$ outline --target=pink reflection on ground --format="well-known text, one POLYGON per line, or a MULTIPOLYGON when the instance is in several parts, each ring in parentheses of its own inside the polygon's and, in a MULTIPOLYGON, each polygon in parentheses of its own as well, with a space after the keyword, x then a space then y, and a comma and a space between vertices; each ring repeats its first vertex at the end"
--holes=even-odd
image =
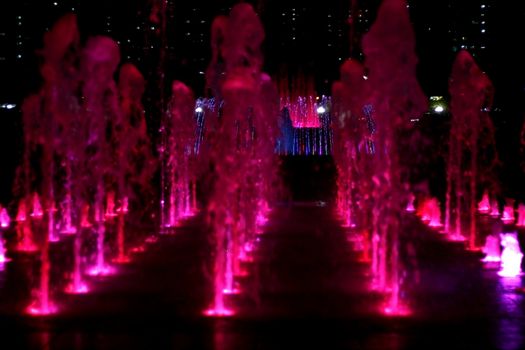
POLYGON ((214 308, 212 309, 208 309, 203 312, 203 313, 205 316, 214 317, 230 317, 234 315, 235 313, 233 310, 225 308, 214 308))
POLYGON ((235 287, 231 288, 225 288, 223 289, 223 293, 226 295, 237 295, 241 294, 241 290, 235 287))
POLYGON ((115 268, 108 265, 103 265, 101 266, 95 266, 89 269, 88 269, 86 273, 91 276, 108 276, 113 275, 117 272, 115 268))
POLYGON ((141 246, 133 247, 131 250, 132 253, 141 253, 146 251, 146 247, 143 245, 139 245, 141 246))
POLYGON ((394 317, 408 317, 412 315, 412 312, 407 306, 403 305, 399 305, 396 307, 386 306, 382 308, 382 312, 385 316, 394 317))
POLYGON ((50 303, 45 307, 43 307, 38 303, 40 302, 35 301, 25 309, 26 313, 32 316, 45 316, 55 314, 58 312, 58 309, 54 304, 50 303))
POLYGON ((124 256, 119 256, 113 259, 112 262, 118 264, 127 264, 131 262, 131 260, 129 256, 123 255, 124 256))
POLYGON ((73 284, 75 283, 70 283, 72 284, 67 285, 64 291, 65 293, 70 294, 87 294, 89 291, 89 289, 86 284, 82 283, 78 285, 73 284))
POLYGON ((152 235, 145 239, 145 242, 150 244, 155 243, 158 241, 158 237, 152 235))

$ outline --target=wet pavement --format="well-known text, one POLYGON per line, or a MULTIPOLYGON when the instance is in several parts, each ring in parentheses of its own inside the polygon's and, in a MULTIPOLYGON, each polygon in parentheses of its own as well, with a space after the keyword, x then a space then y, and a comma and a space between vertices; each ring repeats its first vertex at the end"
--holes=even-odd
MULTIPOLYGON (((491 269, 480 262, 481 254, 466 251, 462 243, 446 241, 442 235, 428 228, 415 217, 408 215, 401 228, 402 300, 413 312, 409 317, 387 317, 381 311, 386 296, 372 290, 369 265, 361 261, 361 254, 349 238, 353 233, 342 227, 331 206, 323 201, 281 203, 275 208, 264 233, 260 236, 253 263, 245 263, 247 276, 237 279, 243 293, 229 297, 228 302, 238 312, 234 317, 218 319, 201 316, 211 300, 212 247, 201 216, 188 220, 172 235, 160 236, 158 242, 149 244, 145 252, 133 254, 132 263, 120 267, 117 275, 88 279, 91 293, 78 296, 64 295, 58 286, 54 293, 60 312, 53 317, 36 318, 23 315, 21 311, 28 301, 28 286, 34 283, 34 257, 17 255, 0 274, 0 349, 289 349, 308 348, 331 349, 519 349, 525 347, 525 296, 515 290, 523 285, 522 277, 507 279, 497 276, 497 266, 491 269)), ((65 241, 53 247, 52 254, 58 256, 69 250, 65 241)), ((490 220, 480 227, 486 234, 494 228, 490 220)), ((55 258, 56 265, 69 259, 55 258)))

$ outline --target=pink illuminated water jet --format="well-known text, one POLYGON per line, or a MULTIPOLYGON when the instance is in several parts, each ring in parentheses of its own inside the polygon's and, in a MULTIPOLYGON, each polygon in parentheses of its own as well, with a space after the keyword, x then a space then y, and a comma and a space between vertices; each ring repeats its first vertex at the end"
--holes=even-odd
POLYGON ((232 314, 225 305, 224 294, 238 291, 233 277, 242 273, 240 259, 245 243, 253 240, 262 222, 258 217, 264 217, 268 211, 265 204, 272 193, 270 183, 275 177, 276 165, 274 151, 277 128, 278 98, 275 87, 268 76, 261 72, 262 62, 261 46, 264 38, 264 32, 260 20, 250 4, 242 3, 233 7, 229 17, 218 16, 212 24, 212 58, 207 73, 207 81, 217 98, 222 99, 221 114, 210 115, 210 158, 213 163, 216 177, 213 193, 207 207, 207 215, 215 239, 214 284, 214 297, 207 315, 222 316, 232 314))
POLYGON ((491 211, 491 207, 489 195, 487 190, 483 194, 482 198, 478 204, 478 212, 482 214, 489 214, 491 211))
POLYGON ((2 208, 2 206, 0 206, 0 229, 4 229, 9 227, 11 223, 11 219, 8 213, 6 208, 2 208))
POLYGON ((518 241, 516 233, 501 233, 501 245, 503 246, 503 250, 501 254, 501 268, 497 275, 503 277, 515 277, 521 275, 521 263, 523 256, 518 241))
POLYGON ((30 215, 32 217, 37 219, 41 219, 43 216, 44 215, 40 199, 37 193, 35 193, 33 194, 32 203, 32 211, 30 215))
POLYGON ((163 193, 163 197, 168 199, 163 206, 161 216, 165 222, 160 225, 164 228, 173 228, 177 226, 180 220, 193 214, 191 202, 195 202, 196 191, 193 187, 195 183, 194 177, 195 159, 194 149, 196 121, 194 117, 195 101, 192 91, 186 85, 179 81, 174 81, 172 85, 172 96, 169 103, 163 132, 166 139, 162 152, 163 163, 166 168, 161 170, 166 172, 163 193))
POLYGON ((85 294, 89 292, 89 289, 85 283, 81 282, 73 282, 69 284, 65 288, 64 292, 68 294, 85 294))
POLYGON ((493 235, 489 235, 486 239, 485 244, 482 250, 485 255, 485 257, 481 260, 488 263, 492 262, 501 262, 501 250, 500 246, 501 244, 499 236, 493 235))
POLYGON ((525 204, 520 203, 518 206, 517 212, 518 214, 518 218, 516 224, 516 226, 521 227, 525 227, 525 204))
POLYGON ((372 261, 374 278, 380 291, 389 292, 388 309, 395 311, 404 309, 404 301, 401 297, 400 274, 401 265, 399 247, 399 229, 408 196, 402 176, 401 150, 402 140, 399 136, 411 128, 410 119, 423 114, 427 109, 427 101, 416 78, 417 57, 415 53, 415 37, 405 0, 386 0, 381 3, 375 22, 364 37, 362 46, 366 65, 368 69, 367 81, 372 88, 369 100, 372 107, 365 111, 370 111, 373 140, 367 144, 372 159, 371 173, 364 175, 371 179, 369 196, 381 200, 371 200, 369 215, 372 219, 370 226, 371 237, 379 237, 372 261))
POLYGON ((416 212, 415 205, 414 207, 414 202, 416 198, 413 194, 410 194, 409 197, 409 199, 405 210, 410 213, 412 213, 416 212))
POLYGON ((514 205, 512 202, 511 204, 507 204, 504 206, 504 210, 501 219, 505 224, 512 224, 515 222, 515 218, 514 205))
POLYGON ((32 316, 47 316, 55 314, 58 312, 58 308, 53 304, 41 304, 37 302, 34 302, 26 308, 26 313, 32 316))
POLYGON ((491 208, 490 215, 492 217, 500 217, 501 214, 500 211, 498 202, 495 200, 493 200, 491 204, 491 208))
POLYGON ((7 249, 6 251, 5 243, 3 235, 3 231, 10 226, 10 218, 7 212, 6 208, 2 208, 2 206, 0 206, 0 265, 4 264, 5 262, 9 261, 9 260, 6 255, 7 249))
POLYGON ((494 166, 498 161, 494 138, 494 127, 487 111, 491 108, 494 93, 491 81, 483 71, 479 68, 471 55, 466 50, 461 50, 457 55, 453 65, 449 83, 449 90, 451 97, 450 110, 452 115, 447 166, 447 187, 446 198, 445 231, 455 237, 468 237, 469 249, 473 250, 477 249, 478 235, 476 215, 478 208, 477 190, 481 179, 495 180, 494 166), (466 235, 462 226, 462 218, 464 214, 468 216, 469 227, 466 235), (466 178, 465 173, 471 175, 466 178))
POLYGON ((112 191, 107 194, 106 203, 106 208, 105 217, 108 218, 113 218, 117 216, 117 214, 115 211, 115 193, 112 191))

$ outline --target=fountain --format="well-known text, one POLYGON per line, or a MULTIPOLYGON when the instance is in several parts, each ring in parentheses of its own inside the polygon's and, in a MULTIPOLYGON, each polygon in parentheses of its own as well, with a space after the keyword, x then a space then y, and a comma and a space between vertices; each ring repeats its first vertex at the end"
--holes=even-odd
POLYGON ((277 96, 274 86, 268 76, 261 72, 262 62, 261 47, 264 37, 264 32, 260 21, 250 5, 242 3, 233 7, 229 17, 217 17, 212 24, 212 59, 207 74, 207 80, 210 87, 215 93, 215 97, 223 100, 221 113, 212 117, 210 124, 211 133, 208 138, 212 146, 210 156, 214 164, 216 179, 213 193, 207 208, 211 226, 215 236, 214 297, 212 304, 205 314, 212 316, 227 316, 234 313, 226 304, 224 295, 237 292, 234 276, 241 274, 239 257, 245 244, 255 238, 256 221, 258 215, 264 215, 264 207, 271 193, 269 185, 276 166, 274 159, 275 136, 277 124, 277 96))
POLYGON ((501 254, 501 268, 497 275, 503 277, 518 277, 521 273, 521 262, 523 255, 520 249, 516 233, 500 233, 501 239, 501 245, 503 246, 503 250, 501 254))
POLYGON ((483 194, 482 198, 478 204, 478 212, 481 214, 489 214, 491 210, 491 205, 489 196, 488 191, 485 191, 483 194))
POLYGON ((412 194, 410 194, 407 205, 405 210, 410 213, 412 213, 416 212, 416 210, 414 204, 416 197, 412 194))
POLYGON ((407 313, 406 307, 399 298, 400 294, 399 285, 399 227, 404 209, 402 204, 407 202, 408 195, 405 191, 403 184, 406 180, 401 177, 400 146, 402 130, 408 129, 410 119, 423 113, 427 108, 427 100, 420 88, 416 78, 417 58, 415 54, 415 39, 406 3, 402 0, 386 0, 381 4, 376 20, 370 30, 363 38, 363 52, 365 56, 365 64, 369 71, 368 80, 373 89, 370 100, 372 104, 375 128, 373 138, 375 151, 372 171, 373 187, 373 197, 383 199, 374 201, 374 210, 379 214, 374 216, 372 232, 380 236, 378 271, 376 280, 379 290, 385 291, 390 290, 390 297, 384 309, 385 314, 403 315, 407 313))
POLYGON ((416 63, 414 36, 405 0, 386 0, 381 4, 376 20, 368 33, 364 36, 362 44, 367 74, 361 64, 353 60, 346 61, 341 68, 341 80, 333 86, 334 134, 335 144, 334 155, 338 169, 338 196, 337 207, 347 224, 356 218, 357 226, 371 235, 365 234, 365 257, 370 246, 372 250, 372 272, 374 276, 374 287, 382 292, 390 292, 390 297, 382 312, 391 315, 403 315, 409 311, 399 298, 399 272, 401 268, 399 260, 399 228, 405 208, 400 205, 413 202, 403 188, 407 179, 401 177, 401 156, 400 151, 402 132, 408 129, 410 119, 423 113, 426 109, 426 100, 416 80, 416 63))
POLYGON ((485 244, 482 250, 485 256, 481 261, 489 263, 494 262, 501 262, 501 247, 500 237, 494 234, 490 235, 486 238, 485 244))
POLYGON ((5 230, 10 226, 10 222, 11 220, 7 212, 6 208, 3 208, 0 204, 0 265, 2 265, 9 260, 6 255, 5 240, 4 242, 3 231, 5 230))
POLYGON ((484 154, 491 154, 496 152, 482 152, 494 146, 494 129, 488 113, 492 105, 493 89, 491 82, 485 73, 481 71, 470 54, 463 50, 458 53, 452 69, 449 85, 451 100, 452 123, 451 127, 447 167, 447 179, 445 231, 455 237, 468 237, 468 246, 470 250, 476 250, 478 237, 476 225, 477 195, 477 188, 482 178, 491 178, 490 174, 497 161, 497 156, 487 159, 483 159, 484 154), (468 216, 469 227, 468 235, 464 235, 462 222, 465 212, 468 216), (469 173, 468 177, 463 175, 469 173))
MULTIPOLYGON (((333 124, 335 145, 333 154, 338 168, 338 196, 337 206, 339 214, 343 219, 346 227, 351 227, 356 224, 354 220, 359 219, 367 220, 363 217, 357 215, 357 203, 360 199, 362 206, 368 206, 370 201, 366 201, 368 189, 372 187, 365 170, 369 168, 370 154, 367 144, 371 139, 373 131, 367 127, 367 121, 368 115, 365 108, 369 93, 369 86, 365 78, 364 67, 355 60, 348 60, 341 67, 341 80, 333 85, 332 99, 335 119, 333 124), (359 178, 359 187, 355 184, 359 178)), ((360 227, 366 227, 367 223, 359 222, 360 227)), ((360 208, 365 211, 365 208, 360 208)))
POLYGON ((507 204, 504 206, 504 210, 502 215, 501 220, 505 225, 510 225, 514 224, 515 220, 514 204, 514 200, 507 200, 507 204))
POLYGON ((518 218, 516 224, 517 227, 525 227, 525 204, 521 203, 518 206, 517 212, 518 214, 518 218))
POLYGON ((161 216, 167 220, 162 225, 163 229, 176 227, 182 218, 189 216, 193 213, 192 207, 197 206, 191 202, 196 202, 196 193, 194 188, 196 183, 192 167, 193 159, 196 155, 194 146, 196 141, 195 139, 196 121, 194 117, 195 102, 192 91, 179 80, 172 83, 172 96, 168 106, 165 129, 164 133, 166 138, 165 147, 162 154, 166 168, 164 195, 168 200, 164 207, 165 213, 161 216))
MULTIPOLYGON (((118 42, 103 36, 89 37, 82 48, 74 14, 60 19, 44 37, 44 48, 39 51, 43 84, 39 91, 26 99, 23 109, 25 147, 16 190, 16 245, 5 245, 3 236, 11 221, 5 208, 0 207, 0 265, 7 261, 6 248, 37 254, 19 254, 25 259, 34 259, 39 270, 27 313, 43 316, 62 310, 58 290, 71 294, 66 300, 78 300, 98 287, 93 281, 105 281, 135 257, 130 253, 147 249, 134 223, 148 219, 161 227, 146 242, 179 240, 163 234, 176 234, 201 204, 209 233, 213 240, 213 296, 203 314, 215 317, 230 316, 240 312, 230 304, 231 294, 243 293, 238 276, 248 277, 260 241, 267 239, 264 234, 274 202, 278 163, 276 156, 279 110, 285 108, 292 127, 322 129, 323 135, 302 133, 313 139, 298 146, 294 139, 292 154, 323 155, 331 153, 333 128, 333 154, 338 173, 336 206, 342 225, 357 237, 361 262, 370 263, 372 288, 387 300, 380 310, 386 315, 405 316, 410 314, 403 282, 411 264, 404 261, 404 246, 404 228, 422 227, 410 213, 417 212, 423 222, 434 229, 442 226, 441 203, 429 190, 424 199, 410 181, 406 167, 406 135, 412 131, 409 121, 426 111, 426 101, 417 82, 414 37, 405 0, 383 0, 376 21, 363 40, 364 61, 349 59, 340 66, 341 79, 333 85, 332 98, 308 96, 284 97, 279 106, 279 95, 269 76, 262 72, 264 31, 256 12, 245 2, 233 7, 229 17, 216 17, 212 30, 212 58, 205 77, 214 99, 196 99, 190 88, 180 81, 172 81, 170 102, 162 106, 159 155, 160 175, 159 210, 146 207, 154 202, 150 185, 158 163, 153 157, 142 100, 147 82, 134 64, 121 64, 118 42), (211 191, 201 190, 197 199, 200 167, 210 167, 211 191), (66 254, 66 263, 51 264, 59 259, 66 254)), ((481 138, 493 130, 488 116, 492 95, 491 83, 465 51, 459 54, 450 79, 453 120, 448 154, 445 229, 452 239, 462 240, 467 236, 461 227, 468 221, 468 248, 476 249, 479 238, 475 220, 493 220, 487 214, 499 217, 498 195, 491 183, 492 160, 480 156, 494 143, 481 138), (488 188, 479 200, 478 189, 488 188)), ((501 262, 501 277, 519 276, 522 257, 516 233, 503 231, 499 236, 489 235, 484 244, 485 262, 501 262)), ((501 219, 510 229, 515 220, 514 202, 508 201, 501 219)), ((525 205, 519 204, 517 227, 525 226, 525 205)))
POLYGON ((25 252, 40 251, 40 284, 33 292, 34 298, 27 310, 32 315, 47 315, 58 310, 52 300, 50 271, 65 266, 50 266, 50 243, 72 248, 73 264, 71 273, 66 275, 68 280, 64 288, 66 293, 83 294, 90 291, 84 279, 85 274, 100 276, 114 273, 115 269, 107 263, 107 255, 116 253, 113 262, 128 263, 126 219, 129 210, 139 215, 148 209, 149 184, 156 168, 152 153, 141 100, 145 84, 142 75, 132 64, 124 64, 120 69, 118 87, 113 78, 120 61, 119 47, 112 39, 100 36, 89 38, 82 49, 80 43, 76 15, 68 14, 58 20, 45 35, 43 48, 38 52, 42 59, 40 70, 44 83, 39 91, 25 100, 23 107, 24 137, 24 156, 15 190, 19 198, 16 220, 17 249, 25 252), (84 249, 84 238, 96 234, 96 251, 84 249), (107 233, 116 232, 115 247, 108 246, 107 233), (86 261, 90 261, 94 265, 86 270, 86 261), (37 163, 33 159, 42 156, 37 163))

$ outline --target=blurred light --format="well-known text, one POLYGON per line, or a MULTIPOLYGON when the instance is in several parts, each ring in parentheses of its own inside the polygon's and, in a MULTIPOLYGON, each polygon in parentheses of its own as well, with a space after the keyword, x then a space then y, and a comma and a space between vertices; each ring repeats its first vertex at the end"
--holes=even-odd
POLYGON ((439 105, 435 107, 434 110, 437 113, 442 113, 444 111, 444 107, 439 105))
POLYGON ((10 110, 15 108, 16 106, 16 104, 6 103, 1 105, 0 104, 0 108, 10 110))
POLYGON ((199 106, 199 108, 198 106, 195 110, 196 113, 202 113, 203 112, 203 108, 199 106))
POLYGON ((317 109, 317 113, 320 114, 322 114, 326 112, 326 110, 323 106, 319 106, 317 109))

